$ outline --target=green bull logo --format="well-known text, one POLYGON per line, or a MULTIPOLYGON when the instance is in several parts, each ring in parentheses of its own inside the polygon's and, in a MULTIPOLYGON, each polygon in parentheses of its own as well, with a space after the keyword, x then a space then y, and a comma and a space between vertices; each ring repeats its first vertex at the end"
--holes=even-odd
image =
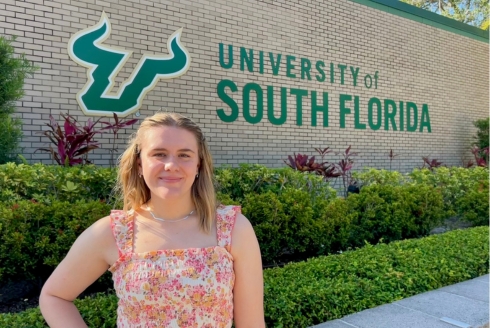
POLYGON ((119 88, 117 92, 112 92, 115 82, 115 78, 133 52, 122 49, 103 45, 104 41, 108 38, 111 32, 111 25, 107 16, 103 11, 99 23, 75 34, 68 43, 68 53, 73 61, 87 68, 87 83, 77 94, 76 98, 84 114, 89 115, 110 116, 114 112, 121 116, 126 116, 138 110, 141 106, 146 93, 153 89, 160 79, 169 79, 178 77, 184 74, 190 66, 190 55, 180 41, 182 29, 178 30, 171 35, 167 42, 168 55, 152 55, 144 54, 136 66, 131 75, 119 88))

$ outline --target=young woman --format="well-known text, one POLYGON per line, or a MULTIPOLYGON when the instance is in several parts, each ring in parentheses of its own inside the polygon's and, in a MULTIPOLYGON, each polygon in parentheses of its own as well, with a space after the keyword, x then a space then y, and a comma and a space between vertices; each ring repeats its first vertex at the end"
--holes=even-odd
POLYGON ((231 327, 233 322, 236 328, 264 328, 262 267, 259 246, 251 224, 240 212, 239 206, 217 206, 212 178, 213 172, 212 161, 206 141, 199 127, 192 120, 177 114, 159 113, 144 120, 120 159, 118 186, 124 201, 123 210, 112 211, 110 216, 100 219, 80 235, 65 258, 59 265, 45 284, 41 292, 40 307, 43 315, 50 327, 87 327, 72 301, 107 270, 112 272, 116 294, 118 298, 117 327, 231 327))

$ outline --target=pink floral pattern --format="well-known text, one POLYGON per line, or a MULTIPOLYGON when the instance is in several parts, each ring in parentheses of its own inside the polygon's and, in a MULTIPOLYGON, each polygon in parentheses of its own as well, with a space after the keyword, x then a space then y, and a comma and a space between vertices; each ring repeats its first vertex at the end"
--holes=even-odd
POLYGON ((231 249, 231 234, 236 216, 241 211, 239 206, 220 206, 217 211, 217 233, 218 245, 205 248, 194 248, 174 250, 160 250, 142 253, 132 252, 133 236, 133 215, 117 210, 111 212, 112 229, 119 249, 120 258, 108 270, 112 272, 116 293, 119 299, 117 313, 117 327, 204 327, 208 328, 231 327, 233 318, 233 288, 235 279, 231 249))

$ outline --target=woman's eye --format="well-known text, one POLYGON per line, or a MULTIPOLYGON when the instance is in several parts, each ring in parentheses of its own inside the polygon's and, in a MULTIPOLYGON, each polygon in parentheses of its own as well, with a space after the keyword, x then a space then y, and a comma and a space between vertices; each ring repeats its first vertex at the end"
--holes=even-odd
POLYGON ((183 157, 187 157, 186 158, 190 157, 190 156, 186 154, 182 154, 179 156, 183 157))
POLYGON ((163 157, 166 155, 161 153, 157 153, 153 156, 158 157, 163 157))

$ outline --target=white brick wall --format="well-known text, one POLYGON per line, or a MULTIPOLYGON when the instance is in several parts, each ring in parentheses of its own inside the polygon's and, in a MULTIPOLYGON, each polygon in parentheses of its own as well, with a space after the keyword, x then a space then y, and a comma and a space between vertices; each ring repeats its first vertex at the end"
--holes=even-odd
MULTIPOLYGON (((116 80, 116 87, 129 76, 143 53, 165 54, 167 38, 180 27, 184 27, 181 41, 191 54, 192 64, 187 73, 178 79, 162 81, 144 98, 140 119, 163 108, 189 115, 202 126, 209 140, 216 164, 259 163, 274 167, 284 166, 283 159, 294 152, 314 154, 313 147, 328 147, 341 152, 349 145, 360 154, 356 167, 369 166, 389 168, 388 151, 393 148, 400 155, 393 163, 393 168, 405 171, 422 165, 421 156, 435 157, 450 165, 459 165, 462 157, 471 158, 468 151, 475 130, 471 121, 488 116, 489 101, 488 58, 488 43, 479 41, 361 5, 347 0, 265 1, 251 0, 189 1, 53 0, 3 0, 0 6, 0 35, 18 35, 15 46, 19 52, 25 52, 41 69, 25 83, 26 96, 18 103, 17 111, 24 121, 23 155, 30 161, 51 163, 48 153, 34 153, 36 148, 48 145, 48 140, 39 134, 51 113, 59 120, 59 113, 68 113, 83 121, 87 121, 74 97, 86 82, 86 69, 73 62, 67 54, 67 43, 72 34, 97 23, 104 9, 112 23, 112 33, 106 44, 125 48, 134 52, 116 80), (419 108, 426 102, 429 106, 432 133, 396 131, 354 129, 354 114, 348 115, 345 130, 339 127, 339 94, 359 95, 361 99, 361 121, 367 124, 367 102, 371 97, 415 102, 419 108), (329 92, 329 127, 324 129, 320 115, 317 127, 310 127, 310 94, 303 101, 303 126, 296 126, 295 96, 288 95, 288 119, 284 125, 274 126, 267 119, 267 97, 265 91, 268 85, 274 86, 275 114, 280 114, 280 87, 297 88, 318 92, 318 102, 322 101, 321 92, 329 92), (270 66, 266 63, 263 74, 240 71, 239 46, 264 52, 266 60, 268 53, 296 56, 296 79, 286 78, 285 65, 281 64, 279 75, 273 76, 270 66), (242 116, 242 88, 248 82, 256 82, 264 91, 264 117, 260 123, 251 126, 242 116), (232 123, 223 123, 217 116, 217 108, 228 108, 217 96, 217 84, 224 79, 230 79, 238 85, 239 91, 232 96, 240 106, 240 118, 232 123), (345 85, 329 82, 329 62, 360 67, 358 87, 352 86, 348 70, 345 85), (326 82, 300 80, 300 58, 307 58, 314 64, 318 59, 325 62, 326 82), (223 69, 219 63, 219 43, 234 45, 234 65, 232 69, 223 69), (379 71, 378 89, 366 89, 362 84, 362 76, 379 71)), ((88 157, 98 165, 108 165, 110 134, 97 137, 103 146, 88 157)), ((132 131, 128 129, 120 133, 121 150, 127 137, 132 131)))

